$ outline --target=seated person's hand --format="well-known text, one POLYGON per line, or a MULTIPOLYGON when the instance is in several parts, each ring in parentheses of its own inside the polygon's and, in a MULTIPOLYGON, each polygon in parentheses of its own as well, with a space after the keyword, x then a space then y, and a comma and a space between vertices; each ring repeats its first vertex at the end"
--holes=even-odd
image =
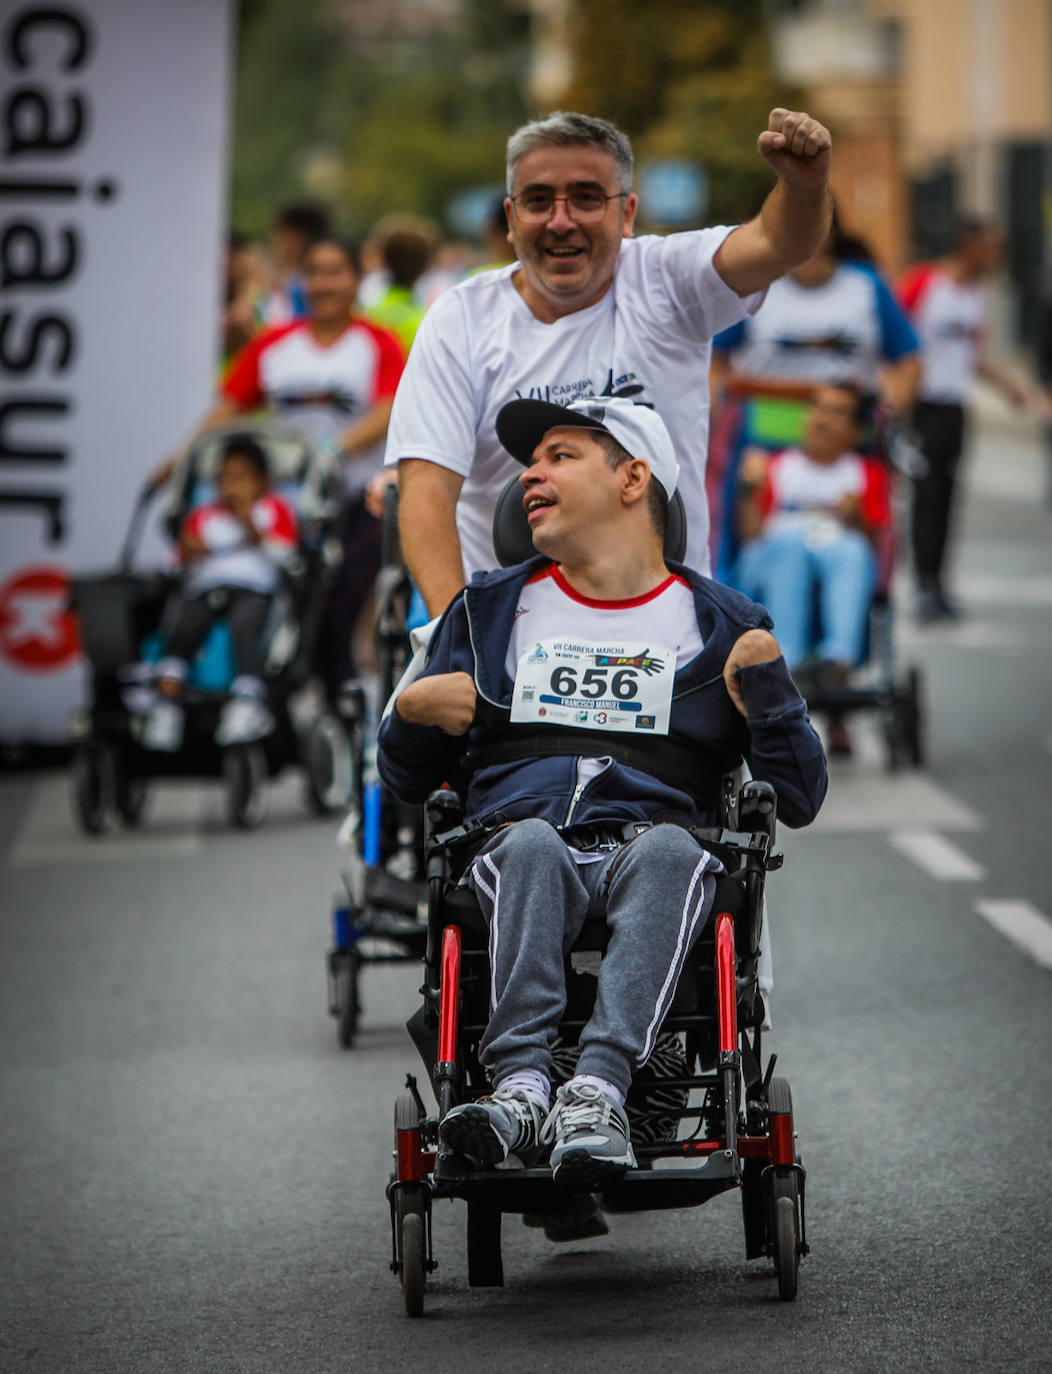
POLYGON ((850 529, 861 529, 864 524, 860 502, 856 494, 845 493, 836 506, 835 513, 840 522, 850 529))
POLYGON ((182 560, 186 562, 197 560, 207 555, 209 550, 200 538, 193 534, 183 532, 179 541, 179 549, 182 560))
POLYGON ((419 679, 408 686, 396 700, 395 711, 410 724, 434 726, 453 736, 462 736, 468 731, 474 719, 476 709, 477 695, 472 677, 462 671, 419 679))
POLYGON ((366 510, 379 520, 383 516, 384 496, 388 486, 397 482, 397 467, 385 468, 371 478, 365 490, 364 501, 366 510))
POLYGON ((755 629, 748 631, 737 640, 727 658, 723 672, 725 685, 734 705, 744 717, 748 714, 738 679, 738 671, 744 667, 773 661, 780 656, 781 650, 775 637, 767 631, 755 629))

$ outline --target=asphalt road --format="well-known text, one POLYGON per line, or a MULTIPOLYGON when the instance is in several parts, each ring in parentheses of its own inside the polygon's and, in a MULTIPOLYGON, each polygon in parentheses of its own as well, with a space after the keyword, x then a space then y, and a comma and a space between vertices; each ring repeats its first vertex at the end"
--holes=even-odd
POLYGON ((62 774, 0 775, 3 912, 0 924, 0 1370, 7 1372, 297 1371, 668 1370, 763 1367, 785 1371, 1048 1370, 1052 1281, 1052 1007, 1052 892, 1047 863, 1052 802, 1052 525, 1041 457, 1030 435, 1009 427, 985 429, 974 461, 958 583, 969 619, 919 636, 903 623, 900 659, 923 665, 929 706, 929 767, 890 779, 874 735, 859 725, 856 759, 837 765, 825 813, 810 832, 782 835, 788 859, 770 885, 777 975, 772 1044, 791 1083, 808 1179, 810 1254, 795 1304, 781 1304, 763 1266, 746 1264, 734 1195, 692 1211, 612 1218, 610 1237, 563 1248, 507 1219, 503 1290, 468 1289, 462 1205, 442 1205, 434 1215, 437 1260, 424 1320, 407 1321, 391 1274, 386 1200, 392 1100, 416 1062, 401 1025, 415 1004, 416 973, 403 965, 366 971, 364 1031, 353 1052, 339 1051, 325 1008, 323 962, 339 861, 331 824, 307 819, 294 778, 276 787, 269 822, 249 836, 227 831, 218 794, 203 786, 159 788, 144 829, 89 842, 74 830, 62 774))

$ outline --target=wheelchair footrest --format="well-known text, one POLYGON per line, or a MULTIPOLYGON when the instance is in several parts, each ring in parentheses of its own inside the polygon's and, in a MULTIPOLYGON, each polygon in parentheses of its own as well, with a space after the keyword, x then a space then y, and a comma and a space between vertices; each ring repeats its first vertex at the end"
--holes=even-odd
MULTIPOLYGON (((628 1170, 620 1179, 607 1185, 601 1192, 602 1205, 614 1212, 648 1211, 698 1206, 740 1185, 740 1173, 737 1160, 720 1152, 700 1167, 628 1170)), ((563 1210, 569 1205, 571 1191, 555 1182, 549 1169, 479 1170, 458 1172, 453 1177, 439 1165, 435 1172, 433 1197, 462 1198, 501 1212, 545 1213, 563 1210)))

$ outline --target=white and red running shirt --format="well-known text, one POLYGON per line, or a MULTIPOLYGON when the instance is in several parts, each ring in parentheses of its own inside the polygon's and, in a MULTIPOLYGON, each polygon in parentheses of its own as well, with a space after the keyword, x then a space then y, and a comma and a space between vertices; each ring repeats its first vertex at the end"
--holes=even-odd
POLYGON ((583 597, 571 587, 556 565, 551 565, 532 576, 523 587, 505 661, 507 675, 515 680, 520 658, 539 643, 561 636, 572 636, 575 641, 603 645, 611 641, 642 641, 675 653, 677 670, 701 653, 703 643, 697 622, 693 591, 684 579, 673 573, 649 593, 629 600, 600 601, 583 597))
POLYGON ((831 464, 815 463, 799 448, 790 448, 772 456, 767 466, 765 483, 759 494, 760 510, 764 517, 764 533, 807 521, 807 531, 818 541, 842 532, 843 527, 833 514, 843 498, 850 495, 858 498, 862 515, 868 527, 878 529, 886 527, 890 519, 889 486, 886 468, 879 462, 850 453, 843 454, 831 464))
POLYGON ((250 542, 243 525, 224 507, 216 503, 204 505, 192 511, 183 523, 181 535, 195 537, 206 547, 207 555, 189 563, 184 587, 185 595, 196 595, 220 586, 241 588, 267 594, 274 590, 278 577, 278 567, 297 546, 297 517, 286 501, 272 493, 266 493, 253 504, 251 519, 262 540, 257 544, 250 542))
POLYGON ((898 294, 921 340, 923 368, 917 394, 920 400, 946 404, 963 404, 973 381, 982 351, 987 325, 986 295, 982 285, 960 283, 937 264, 925 263, 912 268, 899 283, 898 294))
MULTIPOLYGON (((262 331, 233 358, 220 392, 245 411, 265 407, 277 418, 322 443, 336 441, 342 432, 382 400, 393 398, 405 363, 404 351, 392 332, 355 317, 335 340, 325 345, 316 340, 309 320, 299 320, 262 331)), ((382 464, 384 445, 381 441, 344 462, 345 482, 349 493, 359 493, 382 464)))

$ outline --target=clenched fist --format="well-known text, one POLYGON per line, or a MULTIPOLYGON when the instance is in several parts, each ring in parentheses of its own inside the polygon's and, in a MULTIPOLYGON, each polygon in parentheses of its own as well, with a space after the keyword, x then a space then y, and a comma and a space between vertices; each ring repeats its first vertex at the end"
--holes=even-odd
POLYGON ((410 684, 398 697, 394 708, 407 723, 436 727, 453 736, 463 736, 474 721, 477 699, 476 691, 472 677, 462 671, 421 678, 410 684))
POLYGON ((760 134, 757 145, 759 152, 782 180, 803 185, 819 185, 828 179, 832 161, 832 142, 829 130, 805 112, 788 110, 778 107, 770 112, 767 131, 760 134))
POLYGON ((738 679, 738 671, 745 666, 774 661, 780 656, 781 650, 775 637, 765 630, 755 629, 744 633, 733 645, 724 667, 723 676, 727 690, 735 706, 743 716, 747 716, 747 709, 738 679))

